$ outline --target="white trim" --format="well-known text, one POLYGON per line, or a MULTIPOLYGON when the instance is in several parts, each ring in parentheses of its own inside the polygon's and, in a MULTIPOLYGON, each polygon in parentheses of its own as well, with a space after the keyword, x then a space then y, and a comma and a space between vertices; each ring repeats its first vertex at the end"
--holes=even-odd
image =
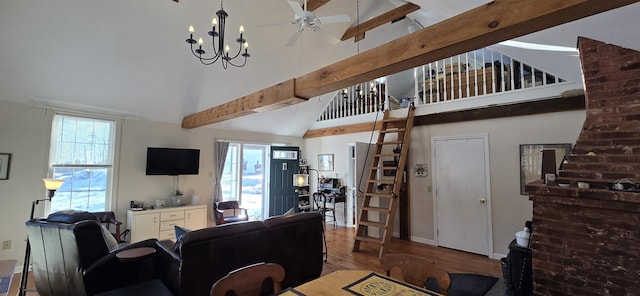
POLYGON ((499 260, 499 259, 507 257, 507 255, 499 253, 493 253, 492 259, 494 259, 499 260))
MULTIPOLYGON (((583 85, 580 83, 563 82, 541 86, 498 93, 448 101, 416 105, 415 116, 425 115, 446 112, 458 111, 513 104, 555 98, 560 98, 562 93, 566 91, 578 89, 583 89, 583 85)), ((401 117, 406 116, 406 110, 402 109, 398 109, 391 112, 391 117, 401 117)))
POLYGON ((415 236, 411 236, 411 241, 428 245, 435 246, 437 247, 437 244, 435 240, 432 240, 419 237, 415 236))

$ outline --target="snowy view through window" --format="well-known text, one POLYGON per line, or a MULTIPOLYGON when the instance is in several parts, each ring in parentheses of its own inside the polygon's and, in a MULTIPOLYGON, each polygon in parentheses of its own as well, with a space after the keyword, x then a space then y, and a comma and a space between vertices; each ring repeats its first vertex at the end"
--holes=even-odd
POLYGON ((229 149, 227 153, 224 170, 221 182, 221 186, 224 200, 239 200, 242 207, 247 209, 250 220, 257 220, 262 219, 263 199, 263 182, 265 174, 265 160, 269 146, 263 145, 255 145, 235 143, 230 143, 229 149), (240 161, 241 154, 243 160, 240 161))
POLYGON ((113 156, 112 147, 115 122, 110 120, 95 119, 79 117, 55 115, 52 131, 52 143, 50 161, 53 168, 53 178, 65 180, 63 184, 57 191, 51 203, 51 212, 68 209, 91 211, 104 211, 107 203, 113 156))

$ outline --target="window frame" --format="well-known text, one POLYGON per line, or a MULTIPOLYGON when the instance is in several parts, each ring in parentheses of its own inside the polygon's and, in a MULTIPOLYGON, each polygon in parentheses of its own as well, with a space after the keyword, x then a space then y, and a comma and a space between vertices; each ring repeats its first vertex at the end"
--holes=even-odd
MULTIPOLYGON (((107 171, 104 206, 104 211, 109 211, 115 208, 116 199, 113 192, 117 192, 117 165, 119 158, 119 151, 121 132, 121 119, 114 116, 110 116, 98 114, 63 111, 55 111, 51 119, 49 157, 47 163, 47 178, 54 178, 54 172, 56 168, 87 168, 91 169, 100 168, 105 168, 107 171), (67 164, 54 164, 58 150, 58 135, 60 120, 58 119, 60 116, 99 121, 111 121, 111 128, 109 138, 109 147, 108 152, 110 160, 107 164, 79 164, 75 163, 67 164)), ((45 214, 51 213, 51 206, 52 202, 47 202, 45 208, 45 214)))

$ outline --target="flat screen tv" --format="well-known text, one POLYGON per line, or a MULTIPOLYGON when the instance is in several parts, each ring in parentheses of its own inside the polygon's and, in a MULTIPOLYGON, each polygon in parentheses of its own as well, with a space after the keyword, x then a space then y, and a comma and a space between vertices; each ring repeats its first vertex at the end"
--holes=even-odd
POLYGON ((199 172, 199 163, 200 149, 195 149, 162 148, 152 147, 148 147, 147 150, 146 175, 197 175, 199 172))

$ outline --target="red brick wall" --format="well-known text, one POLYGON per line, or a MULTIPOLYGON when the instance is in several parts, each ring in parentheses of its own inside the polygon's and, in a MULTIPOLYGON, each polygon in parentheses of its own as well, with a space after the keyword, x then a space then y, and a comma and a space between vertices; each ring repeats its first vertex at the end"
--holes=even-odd
POLYGON ((533 201, 533 249, 534 295, 640 295, 640 193, 623 192, 609 190, 611 183, 620 178, 632 178, 640 180, 640 52, 580 37, 579 46, 585 82, 585 94, 587 114, 583 128, 570 157, 569 162, 559 174, 558 182, 573 184, 568 189, 539 183, 527 186, 533 201), (577 180, 591 183, 591 189, 579 189, 575 187, 577 180), (596 156, 585 156, 592 151, 596 156))

